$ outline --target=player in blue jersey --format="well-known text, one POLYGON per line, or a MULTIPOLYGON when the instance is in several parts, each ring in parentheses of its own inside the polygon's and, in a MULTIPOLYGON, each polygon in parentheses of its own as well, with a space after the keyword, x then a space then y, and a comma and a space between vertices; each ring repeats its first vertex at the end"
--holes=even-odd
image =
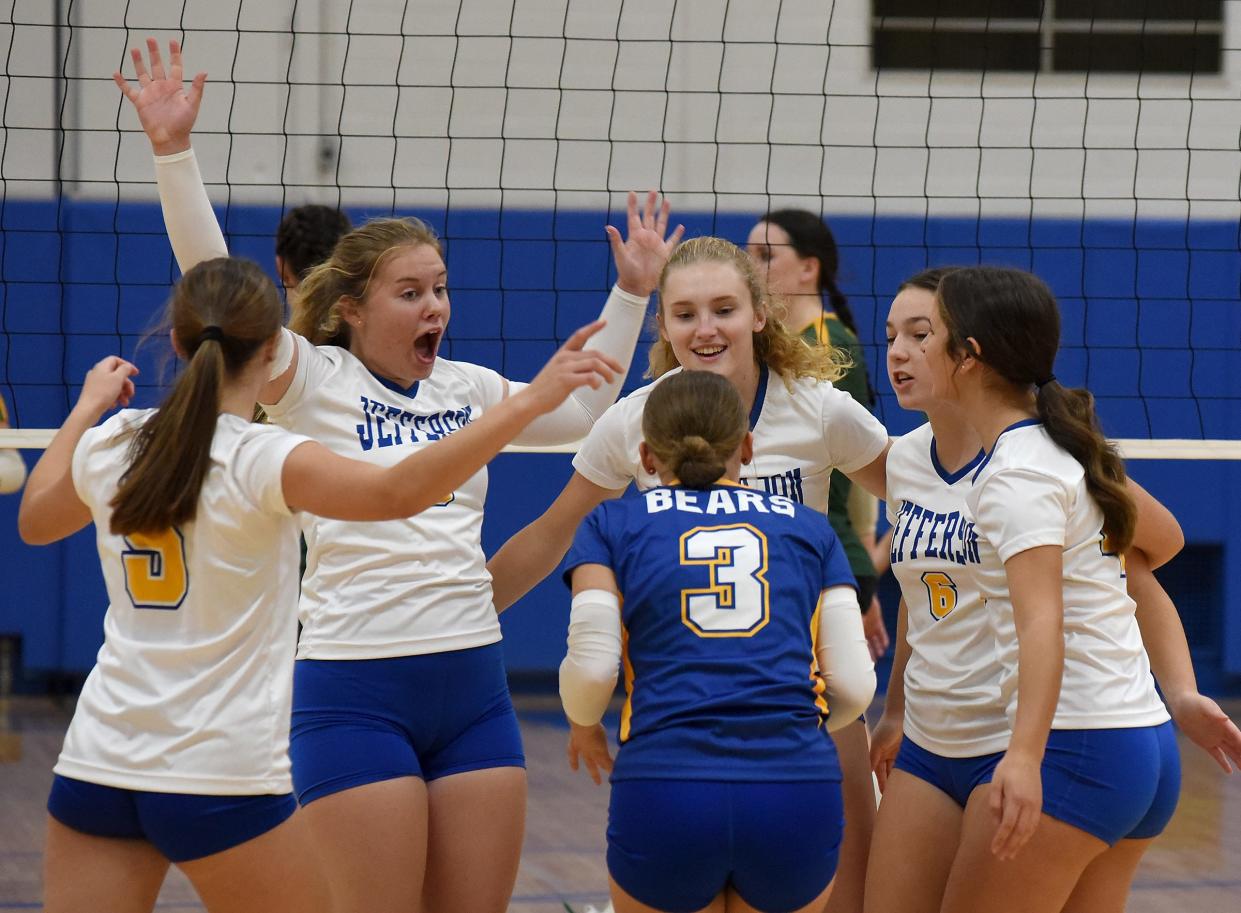
POLYGON ((573 591, 568 654, 560 669, 561 695, 572 726, 568 756, 574 769, 583 759, 597 783, 600 768, 613 771, 607 853, 613 900, 618 913, 715 911, 820 911, 829 897, 843 825, 839 764, 827 729, 853 722, 874 693, 874 674, 857 607, 855 585, 842 547, 822 514, 782 495, 753 491, 738 484, 741 466, 754 454, 745 411, 734 385, 710 372, 683 372, 651 389, 642 418, 641 460, 662 482, 640 496, 603 503, 580 526, 566 565, 573 591), (626 695, 614 768, 600 721, 624 662, 626 695))

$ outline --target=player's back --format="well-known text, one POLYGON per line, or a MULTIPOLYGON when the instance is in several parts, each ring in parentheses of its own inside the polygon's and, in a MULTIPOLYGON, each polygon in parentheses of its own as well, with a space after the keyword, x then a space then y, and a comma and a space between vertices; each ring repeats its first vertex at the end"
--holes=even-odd
POLYGON ((120 787, 200 793, 227 779, 243 791, 288 789, 287 734, 295 627, 297 549, 296 524, 284 501, 280 476, 285 456, 306 438, 227 414, 219 417, 195 519, 157 534, 115 535, 110 530, 111 502, 128 461, 129 434, 125 432, 152 413, 124 411, 85 435, 74 453, 73 482, 95 521, 97 546, 110 603, 104 622, 105 640, 81 697, 57 772, 120 787))
POLYGON ((622 745, 613 779, 660 776, 724 779, 823 779, 838 776, 834 751, 822 722, 828 710, 815 658, 819 593, 827 586, 853 584, 841 547, 823 516, 786 498, 725 483, 701 490, 665 486, 601 506, 588 520, 594 536, 581 536, 570 560, 573 565, 597 561, 613 568, 621 595, 626 696, 620 731, 622 745), (580 543, 593 540, 609 554, 592 556, 580 543))

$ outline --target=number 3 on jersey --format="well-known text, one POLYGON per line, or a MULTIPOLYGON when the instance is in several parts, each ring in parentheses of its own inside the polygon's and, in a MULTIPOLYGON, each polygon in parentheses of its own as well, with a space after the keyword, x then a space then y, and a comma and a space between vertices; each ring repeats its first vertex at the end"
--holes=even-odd
POLYGON ((770 618, 769 585, 764 576, 768 566, 767 541, 761 532, 745 523, 728 526, 694 528, 680 536, 680 564, 685 565, 706 565, 709 570, 709 586, 681 590, 682 622, 700 637, 750 637, 767 624, 770 618))
POLYGON ((936 571, 930 571, 923 574, 921 579, 926 587, 928 594, 930 612, 934 619, 939 620, 944 618, 954 610, 957 604, 958 596, 957 586, 947 574, 936 571))
POLYGON ((180 530, 175 527, 154 535, 136 533, 123 537, 127 547, 121 554, 127 591, 135 608, 143 609, 175 610, 180 607, 188 591, 188 571, 184 538, 180 530))

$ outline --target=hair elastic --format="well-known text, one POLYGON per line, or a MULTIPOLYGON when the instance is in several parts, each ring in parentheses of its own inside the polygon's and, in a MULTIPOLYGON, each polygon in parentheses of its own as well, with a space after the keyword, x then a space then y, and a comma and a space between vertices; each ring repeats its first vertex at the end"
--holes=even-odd
POLYGON ((205 327, 200 335, 200 343, 207 340, 213 340, 217 342, 223 342, 224 334, 220 327, 215 325, 210 325, 205 327))
POLYGON ((1056 381, 1057 379, 1054 374, 1053 374, 1042 380, 1036 380, 1035 383, 1036 388, 1041 389, 1047 385, 1056 381))

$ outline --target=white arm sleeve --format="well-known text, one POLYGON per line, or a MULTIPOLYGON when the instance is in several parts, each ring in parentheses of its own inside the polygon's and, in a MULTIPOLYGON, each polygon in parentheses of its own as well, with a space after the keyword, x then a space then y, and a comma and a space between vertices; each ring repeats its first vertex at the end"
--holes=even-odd
POLYGON ((17 450, 10 449, 0 449, 0 493, 5 494, 15 492, 21 488, 27 478, 27 467, 17 450))
POLYGON ((615 594, 599 588, 582 592, 573 597, 568 636, 568 652, 559 669, 559 689, 566 716, 577 725, 591 726, 600 722, 615 689, 621 652, 621 629, 619 597, 615 594))
MULTIPOLYGON (((515 440, 516 444, 541 446, 574 442, 584 437, 596 421, 616 399, 625 381, 646 312, 647 299, 633 295, 614 286, 599 317, 607 323, 586 345, 615 359, 623 366, 612 382, 593 389, 587 386, 580 387, 556 409, 532 422, 515 440)), ((525 385, 510 383, 510 395, 525 385)))
POLYGON ((876 676, 863 629, 856 593, 852 587, 839 586, 826 589, 821 600, 817 655, 820 672, 826 684, 826 693, 830 714, 828 724, 829 731, 835 731, 856 720, 870 704, 876 689, 876 676))
POLYGON ((206 193, 193 148, 167 156, 155 156, 156 179, 167 233, 179 266, 183 273, 200 262, 228 255, 227 246, 206 193))

